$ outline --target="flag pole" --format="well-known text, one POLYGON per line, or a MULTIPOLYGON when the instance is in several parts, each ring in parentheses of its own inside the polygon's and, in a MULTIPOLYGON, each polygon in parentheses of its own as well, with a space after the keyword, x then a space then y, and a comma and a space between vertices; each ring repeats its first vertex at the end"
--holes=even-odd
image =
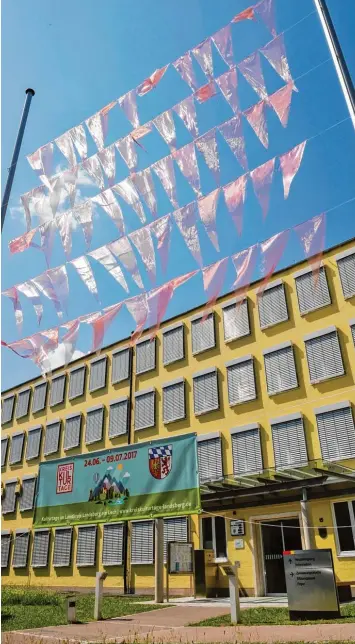
POLYGON ((19 128, 13 153, 10 166, 8 170, 8 175, 1 205, 1 231, 2 231, 9 201, 17 164, 20 150, 22 143, 23 137, 32 98, 35 94, 34 90, 29 87, 26 91, 26 97, 19 128))

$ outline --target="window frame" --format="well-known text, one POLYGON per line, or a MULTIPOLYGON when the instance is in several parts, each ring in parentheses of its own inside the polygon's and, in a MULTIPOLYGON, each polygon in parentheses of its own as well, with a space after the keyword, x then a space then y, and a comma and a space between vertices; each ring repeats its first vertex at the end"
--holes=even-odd
POLYGON ((43 428, 41 424, 35 426, 30 428, 27 433, 27 438, 26 449, 25 460, 27 461, 31 461, 40 458, 41 454, 42 440, 43 432, 43 428), (33 432, 37 432, 39 431, 40 436, 38 448, 38 453, 34 456, 28 456, 28 451, 30 443, 30 436, 33 432))
POLYGON ((146 338, 140 339, 136 344, 135 369, 135 373, 137 376, 151 371, 155 371, 157 368, 157 348, 156 337, 152 338, 154 339, 144 337, 146 338), (140 369, 138 372, 138 360, 139 348, 143 346, 143 345, 147 345, 152 351, 154 358, 154 362, 153 366, 149 366, 148 368, 140 369))
POLYGON ((21 488, 21 495, 19 498, 19 509, 20 513, 33 511, 33 510, 35 506, 36 495, 37 481, 37 475, 29 474, 31 475, 25 475, 22 477, 21 488), (24 483, 28 481, 34 481, 34 485, 32 501, 32 505, 29 507, 22 507, 22 503, 21 502, 23 497, 24 491, 24 483))
POLYGON ((156 391, 155 387, 151 387, 141 391, 135 392, 134 397, 135 402, 134 407, 134 432, 143 430, 157 426, 156 425, 156 391), (153 404, 154 408, 153 413, 154 418, 153 419, 153 423, 139 427, 136 427, 136 416, 137 418, 136 409, 136 399, 142 396, 149 394, 153 394, 153 404))
POLYGON ((49 403, 49 407, 51 408, 61 404, 65 404, 66 392, 67 380, 66 376, 66 372, 61 372, 61 373, 54 376, 52 376, 50 388, 49 403), (57 401, 53 402, 52 401, 53 381, 60 380, 58 379, 63 378, 64 380, 63 395, 62 400, 57 401))
POLYGON ((186 394, 185 377, 180 377, 170 381, 162 384, 162 420, 165 425, 180 421, 186 419, 186 394), (183 406, 184 408, 182 416, 176 416, 169 420, 165 420, 164 413, 164 402, 165 390, 175 385, 182 385, 183 397, 183 406))
POLYGON ((47 381, 36 383, 38 384, 34 385, 32 397, 32 412, 33 414, 41 412, 46 409, 47 404, 48 400, 48 381, 46 380, 47 381), (44 400, 43 406, 38 408, 34 408, 35 399, 36 395, 36 391, 44 387, 45 387, 45 391, 44 400))
POLYGON ((130 561, 130 565, 133 566, 149 565, 150 566, 154 565, 155 561, 155 540, 154 519, 141 519, 137 520, 132 520, 132 526, 139 523, 149 523, 151 527, 152 533, 152 561, 132 561, 132 546, 133 528, 131 534, 131 544, 130 561))
POLYGON ((101 558, 101 562, 102 566, 107 567, 111 567, 115 566, 120 567, 123 565, 123 561, 124 529, 124 522, 114 521, 112 522, 104 523, 102 526, 102 539, 101 558), (104 548, 105 540, 105 529, 112 527, 113 526, 119 526, 120 528, 122 542, 121 545, 122 546, 121 551, 121 556, 120 561, 104 561, 104 554, 107 555, 104 548))
MULTIPOLYGON (((2 541, 3 537, 7 539, 8 543, 6 547, 8 548, 7 553, 7 558, 6 563, 5 565, 1 565, 1 570, 5 570, 9 568, 11 559, 10 555, 11 551, 12 532, 8 529, 3 529, 5 530, 1 530, 1 539, 2 541)), ((1 545, 1 554, 2 556, 4 551, 3 549, 3 545, 1 545)))
POLYGON ((83 424, 83 413, 81 412, 78 412, 70 414, 63 419, 65 421, 64 424, 64 432, 63 447, 63 451, 66 452, 72 449, 75 449, 80 448, 81 440, 82 442, 83 424), (67 447, 65 445, 66 434, 67 424, 67 420, 69 420, 78 417, 80 418, 79 435, 78 444, 67 447))
POLYGON ((49 555, 50 547, 51 533, 51 529, 49 528, 37 528, 39 529, 34 529, 33 534, 33 538, 31 558, 31 567, 35 569, 39 569, 37 568, 43 569, 48 567, 49 565, 49 555), (47 548, 46 563, 33 563, 34 550, 35 546, 36 536, 39 533, 47 533, 48 535, 48 543, 47 548))
POLYGON ((111 358, 111 384, 117 384, 125 381, 130 379, 131 372, 132 368, 131 362, 132 362, 131 358, 132 352, 131 348, 128 344, 118 349, 113 352, 111 358), (124 354, 124 353, 128 352, 128 375, 122 378, 114 379, 114 361, 116 357, 120 354, 124 354))
POLYGON ((342 350, 339 338, 338 329, 336 326, 333 325, 311 333, 304 336, 303 339, 305 347, 305 351, 307 362, 308 369, 309 379, 311 385, 315 385, 323 382, 337 378, 343 377, 346 373, 342 350), (312 340, 332 334, 335 333, 339 347, 340 355, 341 360, 343 369, 341 373, 331 375, 327 375, 321 378, 312 378, 309 357, 308 359, 307 342, 312 340))
POLYGON ((165 327, 162 331, 162 356, 163 366, 167 366, 183 360, 184 360, 186 356, 185 341, 185 326, 183 322, 178 322, 178 323, 165 327), (170 360, 164 360, 164 353, 165 352, 164 345, 166 336, 170 333, 177 330, 182 330, 182 355, 174 359, 170 360))
POLYGON ((105 406, 101 403, 93 407, 88 408, 86 412, 85 425, 85 445, 91 445, 98 442, 102 441, 104 438, 105 414, 105 406), (101 436, 98 438, 95 437, 93 440, 88 440, 87 434, 88 428, 88 421, 89 415, 97 411, 101 411, 101 436))
POLYGON ((211 367, 204 370, 197 372, 192 375, 192 382, 193 404, 194 416, 197 417, 216 411, 220 410, 220 393, 219 386, 220 388, 218 373, 218 367, 211 367), (214 373, 216 378, 217 398, 217 406, 215 407, 196 412, 195 405, 195 381, 199 378, 210 373, 214 373))
POLYGON ((12 404, 10 417, 5 420, 1 419, 1 423, 4 425, 13 421, 15 409, 16 398, 16 394, 14 393, 9 395, 2 398, 2 416, 3 414, 3 407, 5 402, 12 399, 12 404))
POLYGON ((4 450, 4 459, 2 455, 1 456, 1 468, 5 468, 7 463, 7 461, 9 454, 9 448, 11 441, 10 442, 10 437, 9 435, 5 435, 1 437, 1 448, 4 442, 6 442, 6 446, 4 450))
POLYGON ((331 502, 331 510, 334 529, 337 556, 340 558, 354 558, 355 554, 355 513, 352 506, 352 503, 355 502, 355 496, 353 499, 349 499, 345 501, 340 500, 331 502), (340 542, 338 532, 338 528, 336 520, 335 507, 336 503, 340 503, 341 502, 346 502, 349 508, 349 512, 354 543, 354 549, 350 551, 342 551, 340 546, 340 542))
POLYGON ((129 425, 129 398, 127 395, 110 401, 109 405, 108 420, 108 438, 111 440, 115 438, 128 435, 129 425), (121 405, 125 404, 126 408, 126 426, 125 431, 117 434, 112 435, 111 430, 111 413, 112 407, 123 404, 121 405))
POLYGON ((229 344, 243 338, 250 336, 252 331, 251 330, 250 318, 248 298, 246 295, 241 297, 236 297, 228 300, 221 305, 222 314, 223 332, 223 336, 225 344, 229 344), (240 308, 245 304, 246 308, 246 314, 248 325, 248 332, 235 336, 226 339, 226 327, 225 323, 224 310, 234 306, 236 309, 239 305, 240 308))
POLYGON ((73 551, 73 526, 58 526, 60 527, 55 527, 54 532, 54 538, 52 558, 52 562, 53 568, 67 568, 72 565, 73 551), (64 563, 57 564, 54 562, 55 550, 55 545, 57 532, 62 531, 70 531, 70 540, 69 559, 68 563, 64 563))
POLYGON ((28 567, 29 565, 29 560, 30 540, 31 534, 30 529, 26 528, 15 529, 15 536, 13 549, 12 554, 12 567, 15 569, 24 569, 28 567), (24 565, 20 564, 15 565, 14 562, 16 544, 16 540, 17 538, 21 538, 21 535, 23 535, 26 534, 27 536, 27 544, 26 561, 24 565))
POLYGON ((51 455, 55 454, 59 451, 60 447, 60 443, 62 426, 62 419, 58 418, 56 418, 46 423, 44 435, 43 452, 43 457, 51 456, 51 455), (46 439, 48 428, 49 427, 53 426, 54 425, 59 425, 57 449, 53 451, 47 452, 45 451, 46 439))
MULTIPOLYGON (((351 417, 355 427, 355 419, 353 411, 351 402, 349 401, 341 401, 341 402, 314 408, 313 412, 315 417, 315 426, 317 430, 318 439, 320 448, 321 457, 323 460, 323 451, 321 437, 320 435, 317 417, 327 413, 339 410, 346 409, 350 409, 351 417)), ((344 460, 348 460, 352 458, 352 456, 342 456, 339 458, 337 457, 328 459, 331 463, 336 462, 334 463, 344 460)))
POLYGON ((204 313, 200 313, 191 317, 190 320, 191 345, 191 350, 193 356, 199 355, 205 352, 217 348, 217 340, 216 327, 215 314, 214 310, 209 310, 204 313), (197 322, 206 323, 210 316, 212 316, 213 340, 213 344, 206 346, 201 349, 195 350, 193 348, 193 335, 194 323, 197 322))
POLYGON ((27 387, 22 389, 18 392, 15 411, 15 419, 18 420, 24 418, 29 415, 30 411, 31 403, 31 387, 27 387), (28 397, 26 411, 20 415, 18 413, 18 408, 21 398, 22 393, 23 394, 28 394, 28 397))
MULTIPOLYGON (((301 307, 299 291, 297 284, 299 284, 299 280, 306 275, 309 275, 312 281, 314 279, 313 270, 312 268, 308 267, 294 273, 293 276, 295 283, 298 306, 299 313, 301 317, 313 312, 324 308, 332 304, 332 299, 329 287, 327 272, 325 265, 322 262, 319 267, 319 271, 323 273, 324 275, 325 282, 329 297, 329 301, 325 302, 320 305, 317 305, 307 309, 301 310, 301 307)), ((320 275, 322 273, 319 273, 318 280, 319 285, 320 275)), ((313 288, 317 288, 314 285, 313 288)))
POLYGON ((297 371, 297 367, 295 358, 294 345, 291 341, 287 341, 263 350, 263 355, 265 376, 266 384, 266 390, 269 397, 276 396, 280 394, 286 393, 295 389, 299 388, 300 385, 297 371), (294 386, 271 391, 269 390, 268 373, 266 365, 267 361, 265 357, 274 353, 285 350, 286 349, 291 349, 291 354, 292 354, 294 370, 295 370, 296 383, 294 386))
MULTIPOLYGON (((77 532, 76 551, 75 564, 77 568, 96 567, 97 563, 98 529, 97 524, 84 524, 77 526, 77 532), (95 528, 94 544, 93 561, 89 562, 78 562, 79 544, 79 539, 80 531, 89 528, 95 528)), ((86 553, 87 555, 87 550, 86 553)))
POLYGON ((5 481, 4 480, 5 496, 5 500, 6 498, 6 488, 9 484, 14 486, 14 498, 13 509, 4 511, 4 504, 2 501, 1 507, 1 511, 2 515, 7 515, 16 513, 16 509, 18 497, 18 494, 16 493, 16 489, 18 485, 18 478, 16 477, 17 478, 12 478, 5 481))
POLYGON ((247 477, 256 474, 261 474, 264 470, 264 458, 262 446, 261 433, 261 427, 259 423, 252 422, 247 424, 230 429, 231 441, 232 462, 233 472, 233 477, 247 477), (261 467, 257 469, 242 473, 235 472, 235 465, 237 462, 237 455, 234 450, 234 445, 233 436, 245 433, 246 434, 249 432, 254 432, 257 431, 258 435, 258 442, 259 454, 255 455, 260 457, 261 467))
POLYGON ((270 418, 269 422, 271 430, 271 438, 274 460, 274 468, 276 472, 281 472, 285 470, 292 469, 296 469, 308 465, 309 461, 308 448, 307 444, 306 433, 304 423, 304 415, 298 411, 294 413, 280 416, 276 417, 270 418), (304 440, 305 456, 304 461, 297 462, 289 464, 277 464, 276 461, 277 456, 276 455, 274 435, 273 428, 286 423, 292 422, 293 421, 301 421, 302 433, 302 439, 304 440))
POLYGON ((271 328, 279 324, 289 321, 290 318, 289 313, 285 288, 285 282, 281 279, 279 279, 266 285, 263 289, 262 293, 257 293, 257 305, 259 320, 259 326, 261 331, 271 328), (270 323, 262 325, 260 313, 260 305, 259 303, 265 292, 272 290, 273 288, 277 288, 282 285, 282 289, 285 302, 286 312, 286 317, 270 323))
POLYGON ((15 465, 21 463, 22 463, 25 443, 25 432, 23 431, 19 431, 11 435, 11 444, 10 451, 8 457, 8 465, 15 465), (22 445, 21 450, 20 457, 18 460, 14 461, 11 460, 11 454, 13 443, 13 439, 22 435, 22 445))
POLYGON ((337 264, 338 275, 342 291, 343 296, 346 301, 354 297, 355 296, 355 292, 346 295, 345 293, 341 276, 341 272, 339 268, 339 261, 343 260, 354 255, 354 262, 355 260, 355 247, 353 247, 349 249, 340 253, 335 256, 335 260, 337 264))
POLYGON ((95 358, 90 361, 89 387, 89 393, 93 393, 102 389, 103 389, 107 386, 108 366, 108 361, 107 354, 103 355, 101 355, 95 358), (98 363, 105 361, 105 375, 104 384, 99 386, 93 387, 91 383, 92 373, 92 366, 98 363))
POLYGON ((226 525, 226 521, 225 517, 220 517, 224 519, 225 532, 226 546, 226 555, 223 557, 216 557, 217 551, 216 532, 215 519, 218 517, 212 516, 205 516, 201 515, 200 518, 200 545, 201 549, 205 549, 203 547, 204 538, 203 533, 203 519, 211 519, 212 531, 212 541, 213 547, 212 547, 214 554, 214 563, 223 563, 228 562, 228 539, 226 525))
POLYGON ((222 442, 222 437, 220 431, 216 431, 205 434, 197 434, 196 438, 197 444, 197 464, 198 470, 199 486, 224 480, 224 464, 222 442), (208 479, 202 479, 200 475, 200 470, 199 455, 198 444, 216 440, 218 440, 220 461, 221 470, 219 475, 215 478, 212 477, 208 479))
POLYGON ((228 403, 230 408, 253 401, 257 399, 257 390, 255 372, 254 356, 252 354, 248 354, 241 357, 232 360, 225 363, 226 371, 226 379, 227 389, 228 403), (230 400, 230 396, 229 394, 230 390, 229 383, 230 373, 231 375, 230 369, 237 365, 240 365, 244 363, 251 363, 251 366, 254 384, 254 396, 240 400, 234 402, 230 400))
POLYGON ((85 395, 86 384, 87 376, 87 366, 86 364, 71 368, 69 374, 68 397, 68 401, 75 400, 75 399, 85 395), (83 379, 83 383, 82 392, 79 394, 71 395, 72 374, 79 371, 83 371, 84 375, 83 379))

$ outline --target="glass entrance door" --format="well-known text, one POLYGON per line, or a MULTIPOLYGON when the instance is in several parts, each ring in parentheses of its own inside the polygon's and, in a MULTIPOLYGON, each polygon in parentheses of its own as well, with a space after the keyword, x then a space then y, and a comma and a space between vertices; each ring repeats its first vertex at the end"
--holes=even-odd
POLYGON ((271 520, 268 522, 263 521, 261 525, 265 578, 266 594, 282 594, 286 593, 286 586, 283 559, 283 550, 302 550, 302 544, 300 528, 298 519, 284 519, 282 520, 271 520))

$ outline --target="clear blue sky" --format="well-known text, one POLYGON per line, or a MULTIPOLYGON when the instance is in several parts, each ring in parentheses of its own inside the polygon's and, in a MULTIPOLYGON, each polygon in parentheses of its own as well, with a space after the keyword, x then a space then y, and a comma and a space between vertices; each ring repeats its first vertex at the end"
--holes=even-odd
MULTIPOLYGON (((115 0, 74 2, 67 0, 2 1, 2 187, 10 161, 26 87, 32 87, 36 90, 24 139, 3 236, 2 253, 2 288, 30 279, 45 270, 44 257, 33 248, 11 257, 7 248, 8 241, 24 232, 24 221, 18 209, 20 195, 39 184, 24 156, 80 122, 111 101, 136 86, 156 69, 172 61, 228 23, 235 14, 251 4, 246 0, 154 0, 115 0)), ((270 209, 266 222, 262 222, 261 211, 249 184, 247 192, 243 237, 238 239, 221 198, 217 215, 221 252, 218 256, 201 228, 201 244, 205 265, 327 210, 355 196, 355 137, 351 122, 347 121, 309 142, 298 177, 294 180, 288 201, 284 201, 280 174, 276 172, 272 188, 270 209)), ((265 150, 246 123, 244 129, 249 162, 251 169, 347 117, 348 113, 332 62, 328 61, 306 75, 307 71, 330 57, 316 13, 290 28, 314 10, 313 0, 275 0, 278 33, 286 29, 285 39, 291 71, 299 89, 293 96, 288 128, 284 131, 274 113, 268 112, 269 149, 265 150)), ((141 124, 189 95, 189 89, 171 66, 157 90, 138 100, 141 124)), ((353 35, 355 4, 354 0, 327 0, 351 73, 355 77, 355 48, 353 35)), ((268 42, 271 36, 262 24, 249 21, 233 26, 234 55, 237 62, 268 42)), ((329 214, 326 244, 331 246, 355 235, 354 201, 329 214)), ((163 276, 158 265, 158 284, 198 267, 175 229, 167 274, 163 276)), ((2 390, 38 374, 33 364, 3 350, 2 390)), ((218 96, 197 108, 200 133, 233 116, 223 97, 218 96)), ((68 319, 96 309, 96 304, 71 267, 68 271, 71 291, 68 319)), ((170 317, 203 301, 202 281, 200 275, 177 292, 166 313, 170 317)), ((103 307, 125 298, 125 292, 96 262, 92 262, 103 307)), ((146 152, 139 151, 139 168, 146 167, 170 151, 156 132, 145 137, 146 152)), ((94 224, 93 249, 116 238, 116 229, 103 212, 99 212, 94 224)), ((226 144, 219 138, 222 185, 241 174, 240 168, 226 144)), ((105 344, 126 336, 135 328, 129 313, 124 309, 106 335, 105 344)), ((6 298, 2 298, 2 338, 9 342, 17 339, 12 305, 6 298)), ((116 107, 111 115, 107 144, 130 131, 129 124, 116 107)), ((22 335, 30 335, 38 330, 32 306, 22 298, 25 321, 22 335)), ((242 110, 255 103, 258 98, 243 78, 239 80, 239 93, 242 110)), ((262 65, 269 94, 284 84, 264 59, 262 65)), ((193 192, 176 170, 179 203, 183 205, 193 199, 193 192)), ((301 259, 300 248, 294 238, 288 246, 280 267, 301 259)), ((49 300, 45 300, 42 329, 54 326, 59 322, 49 300)), ((199 164, 204 195, 216 186, 202 160, 199 164)), ((160 216, 172 210, 161 187, 155 180, 160 216)), ((74 234, 73 258, 85 252, 82 234, 78 229, 74 234)), ((129 232, 137 227, 139 222, 129 207, 122 205, 129 232)), ((51 264, 57 266, 66 260, 57 237, 51 264)), ((81 331, 78 349, 88 351, 90 347, 90 330, 86 328, 81 331)), ((177 128, 179 146, 192 139, 181 123, 177 128)), ((226 68, 217 53, 214 57, 216 75, 222 73, 226 68)), ((116 181, 125 178, 125 166, 117 161, 116 181)), ((84 185, 80 187, 81 197, 94 194, 93 188, 84 185)), ((143 268, 139 263, 146 289, 151 287, 143 268)), ((233 273, 230 268, 226 282, 226 290, 232 284, 233 273)), ((204 76, 196 64, 195 70, 202 85, 204 76)), ((128 277, 131 295, 139 292, 128 277)), ((94 145, 90 142, 89 153, 95 153, 94 145)))

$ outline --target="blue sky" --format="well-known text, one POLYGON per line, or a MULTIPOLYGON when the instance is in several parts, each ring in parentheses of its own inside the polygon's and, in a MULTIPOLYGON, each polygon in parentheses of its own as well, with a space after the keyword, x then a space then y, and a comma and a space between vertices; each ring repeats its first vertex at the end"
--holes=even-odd
MULTIPOLYGON (((4 229, 2 248, 2 289, 36 276, 46 269, 43 255, 34 248, 12 257, 7 250, 8 241, 24 232, 24 222, 19 207, 19 196, 39 184, 25 156, 80 122, 108 103, 136 86, 156 69, 172 61, 228 23, 235 14, 251 4, 246 0, 181 0, 156 0, 152 2, 141 0, 114 0, 77 2, 37 0, 33 2, 4 0, 2 4, 2 187, 10 161, 26 87, 33 87, 36 92, 32 105, 4 229)), ((217 254, 201 227, 200 241, 205 266, 355 197, 355 134, 349 119, 308 142, 300 171, 292 186, 288 200, 284 202, 280 172, 274 176, 269 213, 264 223, 252 187, 248 185, 242 238, 237 236, 221 198, 218 206, 217 223, 221 252, 217 254)), ((251 169, 346 118, 348 114, 336 75, 312 0, 275 0, 277 31, 284 31, 288 60, 299 91, 293 95, 288 127, 284 130, 275 115, 268 110, 269 149, 265 150, 249 126, 244 124, 247 153, 251 169)), ((156 90, 138 100, 140 122, 144 123, 189 95, 189 89, 171 66, 156 90)), ((327 0, 351 73, 355 78, 355 49, 353 38, 355 7, 353 0, 327 0)), ((249 21, 232 26, 235 62, 238 62, 272 38, 262 23, 249 21)), ((355 235, 354 201, 331 212, 327 218, 326 246, 331 246, 355 235)), ((157 284, 198 267, 175 228, 167 273, 162 275, 158 259, 157 284)), ((35 365, 3 350, 2 390, 38 374, 35 365)), ((221 95, 196 108, 200 134, 234 115, 221 95)), ((98 308, 71 266, 68 270, 70 285, 69 320, 98 308)), ((203 301, 202 279, 199 275, 176 292, 166 314, 170 317, 203 301)), ((125 298, 125 292, 96 262, 92 262, 103 308, 125 298)), ((158 133, 154 132, 144 139, 146 152, 139 150, 139 168, 144 168, 170 152, 158 133)), ((117 229, 102 211, 98 210, 94 222, 93 249, 117 238, 117 229)), ((242 174, 240 167, 225 142, 218 137, 222 185, 242 174)), ((124 308, 104 338, 106 344, 127 336, 135 327, 131 316, 124 308)), ((110 115, 107 145, 128 133, 132 128, 116 107, 110 115)), ((2 338, 8 342, 17 339, 12 304, 2 297, 2 338)), ((23 336, 34 334, 38 330, 32 306, 22 298, 24 319, 23 336)), ((267 89, 270 94, 284 84, 264 58, 262 63, 267 89)), ((242 110, 259 100, 249 85, 239 77, 239 96, 242 110)), ((181 206, 193 200, 194 193, 176 169, 178 198, 181 206)), ((288 245, 280 266, 302 259, 300 247, 294 236, 288 245)), ((41 328, 46 329, 59 323, 50 301, 45 300, 41 328)), ((213 177, 199 157, 201 181, 204 195, 215 188, 213 177)), ((155 178, 159 217, 171 211, 171 205, 155 178)), ((129 233, 140 225, 136 216, 129 207, 121 203, 129 233)), ((73 258, 86 252, 81 231, 76 230, 73 239, 73 258)), ((78 350, 88 352, 91 342, 90 328, 81 329, 78 350)), ((65 262, 63 250, 57 237, 51 262, 53 267, 65 262)), ((179 147, 192 138, 182 124, 176 120, 179 147)), ((214 51, 215 75, 222 74, 227 68, 214 51)), ((98 192, 91 186, 81 184, 79 199, 98 192)), ((125 166, 117 161, 116 182, 126 177, 125 166)), ((233 272, 230 266, 225 285, 225 291, 232 285, 233 272)), ((139 264, 145 287, 152 288, 143 267, 139 264)), ((131 296, 139 292, 127 275, 131 296)), ((201 86, 205 78, 198 66, 194 65, 201 86)), ((96 151, 90 140, 89 154, 96 151)), ((54 164, 63 163, 59 154, 54 164)))

